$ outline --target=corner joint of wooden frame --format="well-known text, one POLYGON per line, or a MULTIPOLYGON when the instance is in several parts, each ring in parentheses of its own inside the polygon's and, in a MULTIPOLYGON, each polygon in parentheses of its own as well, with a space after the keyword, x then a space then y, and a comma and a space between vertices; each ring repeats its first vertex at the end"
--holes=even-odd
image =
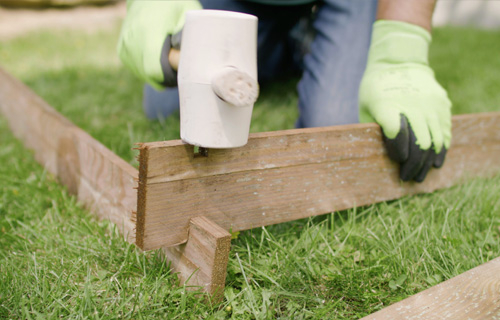
POLYGON ((224 291, 227 265, 229 257, 231 237, 230 233, 203 215, 190 219, 188 239, 186 243, 178 246, 166 248, 164 250, 166 257, 171 263, 172 269, 178 273, 180 283, 190 288, 198 289, 199 287, 204 292, 208 293, 212 302, 218 302, 222 300, 224 291))

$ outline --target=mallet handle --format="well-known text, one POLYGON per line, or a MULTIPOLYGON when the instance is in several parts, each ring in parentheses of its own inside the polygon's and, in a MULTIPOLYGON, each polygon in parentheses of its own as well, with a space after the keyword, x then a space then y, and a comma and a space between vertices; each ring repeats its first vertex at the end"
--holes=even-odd
POLYGON ((176 71, 178 70, 180 55, 180 50, 174 49, 172 49, 169 51, 168 60, 172 68, 176 71))

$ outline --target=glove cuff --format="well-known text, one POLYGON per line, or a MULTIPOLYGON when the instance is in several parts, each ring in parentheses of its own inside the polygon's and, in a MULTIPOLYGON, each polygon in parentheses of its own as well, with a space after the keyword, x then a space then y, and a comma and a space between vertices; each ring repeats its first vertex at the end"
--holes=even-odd
POLYGON ((430 33, 423 28, 416 25, 404 22, 391 20, 378 20, 373 24, 373 28, 371 42, 368 59, 368 67, 374 64, 389 64, 412 63, 428 65, 428 51, 432 38, 430 33))

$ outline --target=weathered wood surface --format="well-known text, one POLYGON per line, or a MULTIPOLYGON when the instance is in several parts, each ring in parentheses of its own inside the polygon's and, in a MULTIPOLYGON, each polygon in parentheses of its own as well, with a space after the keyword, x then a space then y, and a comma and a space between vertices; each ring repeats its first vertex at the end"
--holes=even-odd
POLYGON ((57 176, 72 194, 77 195, 78 200, 97 213, 100 218, 108 219, 117 225, 130 242, 134 242, 135 226, 132 214, 137 205, 136 181, 138 174, 137 170, 109 150, 82 130, 58 113, 39 97, 23 84, 0 68, 0 109, 16 137, 23 141, 26 147, 33 150, 35 158, 50 172, 57 176))
POLYGON ((140 152, 139 187, 140 199, 137 217, 137 245, 146 250, 187 242, 189 221, 193 216, 204 215, 227 230, 242 230, 289 221, 330 212, 399 198, 406 195, 428 192, 454 185, 466 178, 480 176, 486 177, 500 173, 500 112, 455 116, 453 120, 453 141, 444 166, 439 170, 432 169, 424 183, 401 183, 398 177, 398 167, 387 158, 379 127, 374 124, 360 124, 343 126, 282 131, 253 134, 244 148, 220 150, 210 149, 207 157, 195 156, 192 147, 177 140, 141 144, 140 152))
POLYGON ((167 259, 172 262, 172 267, 175 272, 179 272, 179 278, 182 283, 195 289, 199 287, 212 296, 213 301, 222 301, 226 276, 226 272, 230 248, 231 237, 230 233, 220 227, 205 217, 194 217, 190 222, 188 240, 186 244, 163 249, 167 259))
POLYGON ((500 319, 500 258, 495 259, 424 291, 392 305, 362 319, 365 320, 388 320, 399 319, 413 320, 421 319, 434 320, 448 319, 459 320, 500 319))
MULTIPOLYGON (((77 195, 78 200, 97 214, 100 218, 107 219, 116 224, 130 242, 135 242, 135 218, 132 213, 137 209, 137 196, 136 183, 138 171, 89 135, 58 113, 27 87, 0 68, 0 110, 6 118, 13 132, 26 146, 34 151, 35 158, 50 172, 57 176, 72 194, 77 195)), ((171 267, 177 273, 182 284, 201 286, 203 290, 211 294, 214 300, 221 300, 223 292, 230 246, 230 234, 206 218, 198 217, 191 220, 188 244, 164 249, 165 257, 172 262, 171 267)))

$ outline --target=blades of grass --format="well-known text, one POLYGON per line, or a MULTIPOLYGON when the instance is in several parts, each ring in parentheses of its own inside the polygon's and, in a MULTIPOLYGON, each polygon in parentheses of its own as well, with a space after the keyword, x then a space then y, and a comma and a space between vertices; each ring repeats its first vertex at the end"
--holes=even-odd
POLYGON ((255 309, 255 301, 253 292, 245 272, 238 254, 236 252, 236 257, 242 273, 244 280, 245 285, 244 290, 248 291, 247 297, 248 295, 249 299, 248 302, 250 303, 250 307, 253 314, 257 317, 257 313, 255 309))

